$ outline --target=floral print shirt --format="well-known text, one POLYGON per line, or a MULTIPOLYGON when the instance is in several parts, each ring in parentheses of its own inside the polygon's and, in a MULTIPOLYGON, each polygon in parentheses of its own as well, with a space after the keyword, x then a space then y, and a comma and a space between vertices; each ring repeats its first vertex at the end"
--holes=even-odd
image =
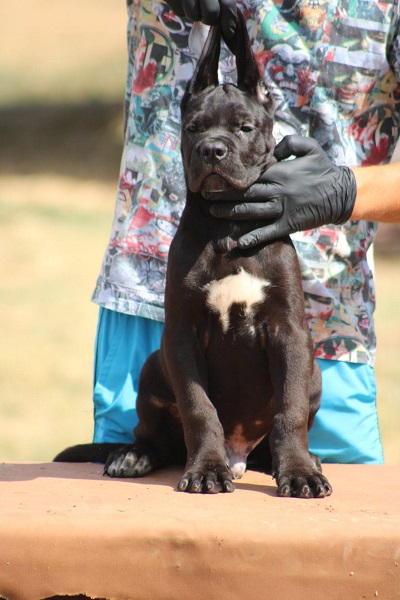
MULTIPOLYGON (((316 138, 335 164, 349 166, 383 164, 391 159, 399 134, 400 102, 400 67, 399 2, 299 0, 251 0, 237 5, 243 10, 260 68, 274 96, 276 109, 274 134, 277 142, 285 135, 294 133, 316 138)), ((125 139, 112 231, 93 297, 94 302, 108 309, 163 321, 164 286, 169 245, 178 225, 185 198, 185 188, 180 155, 180 100, 200 54, 207 34, 207 27, 176 17, 166 3, 150 0, 128 0, 128 37, 129 59, 126 96, 125 139)), ((375 341, 373 318, 375 295, 369 250, 377 229, 375 222, 351 221, 342 226, 326 226, 292 235, 302 272, 306 314, 314 343, 315 357, 373 364, 375 341)), ((235 81, 234 59, 225 47, 221 50, 220 81, 235 81)))

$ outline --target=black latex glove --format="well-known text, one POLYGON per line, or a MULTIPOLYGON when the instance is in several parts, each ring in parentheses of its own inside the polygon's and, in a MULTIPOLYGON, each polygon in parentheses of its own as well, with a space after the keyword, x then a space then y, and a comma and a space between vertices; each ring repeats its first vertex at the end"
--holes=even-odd
POLYGON ((286 136, 275 148, 275 156, 279 162, 269 167, 256 183, 243 192, 238 191, 208 194, 209 201, 215 200, 210 207, 211 214, 216 217, 234 220, 267 220, 266 226, 250 232, 238 240, 239 247, 245 248, 286 236, 291 233, 315 228, 328 223, 344 224, 352 214, 356 196, 356 181, 353 173, 348 167, 339 167, 333 164, 325 152, 314 139, 297 136, 286 136), (298 158, 291 160, 284 160, 293 155, 298 158))
POLYGON ((236 27, 237 16, 236 5, 236 0, 165 0, 175 14, 181 17, 186 17, 195 22, 201 21, 207 25, 216 25, 220 22, 224 39, 229 40, 233 37, 236 27))

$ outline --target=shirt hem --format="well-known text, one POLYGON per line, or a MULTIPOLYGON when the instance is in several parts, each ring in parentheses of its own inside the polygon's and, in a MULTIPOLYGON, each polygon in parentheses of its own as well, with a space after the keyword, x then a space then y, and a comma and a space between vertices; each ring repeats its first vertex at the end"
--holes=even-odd
POLYGON ((161 322, 164 322, 165 318, 163 308, 148 304, 142 301, 138 301, 124 298, 120 300, 102 293, 104 294, 98 294, 94 293, 91 299, 93 303, 101 307, 121 313, 133 316, 137 316, 161 322))

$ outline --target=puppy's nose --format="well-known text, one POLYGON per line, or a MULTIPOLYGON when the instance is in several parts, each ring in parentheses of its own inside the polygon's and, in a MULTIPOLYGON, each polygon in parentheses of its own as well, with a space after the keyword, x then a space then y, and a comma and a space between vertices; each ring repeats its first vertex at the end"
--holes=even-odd
POLYGON ((203 158, 206 162, 217 162, 223 160, 226 156, 228 152, 228 149, 225 143, 221 140, 209 140, 204 142, 200 147, 200 151, 203 158))

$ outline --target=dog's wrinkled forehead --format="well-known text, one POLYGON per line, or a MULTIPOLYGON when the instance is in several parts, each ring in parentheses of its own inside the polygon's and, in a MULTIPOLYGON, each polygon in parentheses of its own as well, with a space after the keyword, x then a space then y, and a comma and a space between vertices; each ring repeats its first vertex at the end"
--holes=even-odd
POLYGON ((266 118, 272 119, 272 115, 266 109, 265 104, 261 104, 255 96, 248 92, 240 90, 233 84, 225 84, 214 87, 209 87, 199 93, 192 95, 189 100, 182 115, 183 124, 194 119, 197 121, 204 119, 209 120, 215 123, 231 119, 238 120, 250 120, 261 127, 266 118))

